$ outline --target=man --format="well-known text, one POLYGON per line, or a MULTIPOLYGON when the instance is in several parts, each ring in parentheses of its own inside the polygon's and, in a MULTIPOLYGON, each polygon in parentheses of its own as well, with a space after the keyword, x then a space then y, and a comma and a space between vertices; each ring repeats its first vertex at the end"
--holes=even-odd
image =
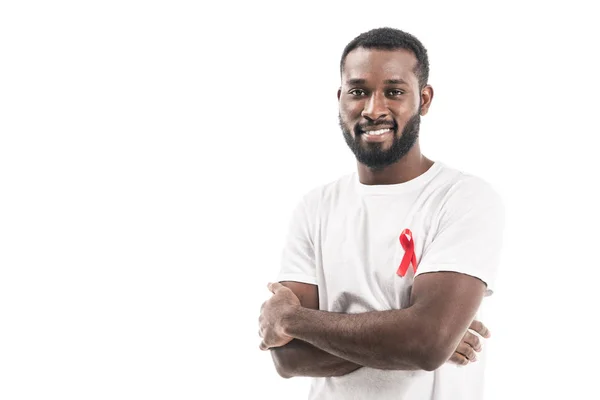
POLYGON ((483 298, 491 294, 501 249, 504 214, 501 198, 485 181, 429 159, 421 153, 418 139, 420 118, 428 113, 433 97, 433 88, 427 83, 429 68, 426 50, 414 36, 398 30, 383 27, 361 34, 347 45, 341 59, 341 86, 338 92, 340 125, 347 144, 356 156, 358 171, 310 191, 295 209, 277 283, 268 284, 273 296, 263 304, 259 321, 262 350, 270 349, 278 372, 284 377, 313 376, 310 399, 372 399, 449 400, 482 399, 483 363, 471 363, 480 347, 478 337, 469 331, 469 326, 487 337, 486 328, 474 318, 483 298))

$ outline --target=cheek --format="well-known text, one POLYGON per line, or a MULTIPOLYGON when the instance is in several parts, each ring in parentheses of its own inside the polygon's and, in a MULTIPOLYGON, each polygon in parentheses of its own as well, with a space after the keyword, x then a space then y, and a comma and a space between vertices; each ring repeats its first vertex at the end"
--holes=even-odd
POLYGON ((403 125, 407 122, 417 113, 418 109, 418 104, 413 108, 412 104, 408 104, 408 103, 400 105, 392 110, 393 117, 395 118, 399 125, 403 125))
POLYGON ((357 102, 348 103, 340 102, 340 106, 339 110, 341 115, 344 120, 348 122, 353 121, 357 119, 361 116, 362 109, 359 103, 357 102))

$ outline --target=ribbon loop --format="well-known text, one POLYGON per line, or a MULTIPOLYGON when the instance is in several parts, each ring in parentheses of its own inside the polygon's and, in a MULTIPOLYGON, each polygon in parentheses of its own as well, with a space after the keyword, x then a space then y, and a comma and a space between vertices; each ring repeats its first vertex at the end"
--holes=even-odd
POLYGON ((409 229, 404 229, 401 234, 399 238, 401 244, 405 252, 397 272, 398 276, 404 277, 411 263, 412 263, 414 274, 417 270, 417 265, 416 258, 414 250, 414 242, 413 238, 412 233, 409 229))

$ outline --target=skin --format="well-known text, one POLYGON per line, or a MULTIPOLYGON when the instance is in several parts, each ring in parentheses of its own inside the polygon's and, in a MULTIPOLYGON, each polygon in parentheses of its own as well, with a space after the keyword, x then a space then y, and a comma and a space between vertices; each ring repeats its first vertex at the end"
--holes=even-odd
MULTIPOLYGON (((316 377, 331 377, 345 375, 363 366, 331 354, 299 339, 293 339, 283 346, 270 348, 276 369, 281 377, 290 378, 295 376, 316 377)), ((476 354, 482 350, 482 345, 480 337, 489 338, 490 333, 487 327, 479 321, 474 320, 456 350, 448 361, 458 365, 466 365, 477 360, 476 354)), ((281 282, 282 286, 289 288, 297 297, 302 307, 319 310, 318 287, 314 285, 287 281, 289 282, 281 282)), ((264 307, 273 306, 273 302, 265 302, 263 306, 260 320, 261 326, 259 336, 263 337, 272 335, 274 331, 262 328, 262 323, 269 324, 268 316, 269 310, 264 307)), ((261 349, 268 349, 261 344, 261 349)), ((264 338, 268 342, 272 338, 264 338)))
MULTIPOLYGON (((337 376, 341 376, 351 372, 362 366, 333 355, 315 347, 309 343, 295 339, 283 346, 272 348, 271 354, 273 358, 276 369, 280 376, 287 378, 295 376, 326 377, 337 376)), ((282 284, 289 288, 296 294, 302 307, 316 310, 319 308, 318 291, 318 286, 295 282, 282 282, 282 284)), ((258 333, 261 337, 263 333, 258 333)))
MULTIPOLYGON (((268 284, 273 296, 263 304, 259 321, 262 350, 271 349, 278 372, 283 376, 337 376, 346 374, 364 366, 381 369, 434 370, 449 360, 461 364, 476 360, 475 352, 482 350, 479 338, 468 330, 475 330, 486 338, 490 334, 474 317, 484 295, 485 283, 468 275, 449 272, 419 274, 414 280, 410 307, 405 309, 352 314, 318 311, 318 288, 313 285, 291 282, 268 284)), ((379 185, 403 183, 424 174, 434 163, 421 154, 415 122, 428 113, 433 97, 433 89, 428 85, 421 87, 415 73, 416 59, 412 52, 405 50, 381 50, 358 48, 348 53, 342 73, 342 84, 338 92, 340 123, 347 142, 357 157, 357 168, 360 181, 368 185, 379 185), (367 139, 366 131, 382 128, 392 127, 393 131, 376 139, 367 139), (406 146, 398 146, 398 141, 404 141, 406 146), (361 163, 359 155, 366 156, 361 163)))
MULTIPOLYGON (((424 116, 428 113, 433 97, 433 89, 429 84, 420 90, 418 79, 414 71, 417 61, 412 52, 403 49, 391 51, 358 48, 348 54, 342 76, 342 85, 338 91, 339 108, 341 121, 347 128, 362 125, 377 123, 388 125, 397 125, 397 131, 401 132, 414 114, 424 116), (385 83, 389 81, 402 81, 394 84, 385 83), (364 80, 364 83, 356 84, 356 80, 364 80)), ((374 185, 396 184, 408 181, 424 173, 433 165, 433 161, 421 154, 418 138, 411 149, 399 160, 393 164, 381 169, 371 168, 357 161, 357 168, 360 180, 363 184, 374 185)), ((380 146, 383 151, 391 149, 394 138, 389 136, 380 146)), ((358 140, 363 147, 368 147, 364 135, 355 136, 354 129, 351 129, 353 139, 358 140)))

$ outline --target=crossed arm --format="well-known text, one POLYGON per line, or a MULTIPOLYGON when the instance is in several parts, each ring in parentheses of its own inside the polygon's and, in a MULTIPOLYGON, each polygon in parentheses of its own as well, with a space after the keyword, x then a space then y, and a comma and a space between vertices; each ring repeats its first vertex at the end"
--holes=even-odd
MULTIPOLYGON (((316 286, 291 282, 270 285, 274 296, 262 305, 260 321, 263 350, 270 349, 277 370, 281 376, 342 376, 363 366, 381 369, 415 369, 434 370, 453 357, 456 363, 474 359, 474 354, 480 347, 479 339, 468 331, 484 294, 485 284, 478 279, 464 274, 449 272, 437 272, 418 275, 415 279, 410 308, 358 314, 347 314, 318 311, 318 294, 316 286)), ((478 326, 471 326, 487 337, 486 329, 476 320, 478 326)))
MULTIPOLYGON (((295 376, 308 376, 313 377, 336 376, 341 376, 349 373, 361 367, 361 365, 354 363, 333 355, 299 339, 294 339, 283 346, 271 348, 271 353, 276 369, 280 376, 287 378, 295 376)), ((316 285, 307 284, 295 282, 282 282, 282 284, 292 290, 299 300, 302 307, 309 309, 318 310, 319 306, 318 289, 316 285)))

